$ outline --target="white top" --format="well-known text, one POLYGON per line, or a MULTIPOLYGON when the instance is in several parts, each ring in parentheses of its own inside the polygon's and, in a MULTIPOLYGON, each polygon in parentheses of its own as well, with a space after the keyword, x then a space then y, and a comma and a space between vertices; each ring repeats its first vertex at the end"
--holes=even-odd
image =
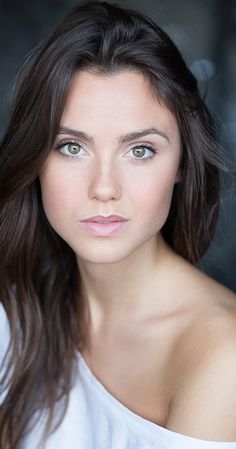
MULTIPOLYGON (((236 442, 219 442, 202 440, 183 435, 166 429, 143 418, 130 410, 109 393, 93 374, 80 353, 78 353, 77 371, 74 384, 70 394, 67 412, 60 426, 49 438, 43 449, 236 449, 236 442)), ((23 442, 21 449, 36 449, 43 429, 43 417, 34 429, 23 442)), ((9 338, 8 325, 5 314, 0 306, 0 358, 4 352, 9 338)))

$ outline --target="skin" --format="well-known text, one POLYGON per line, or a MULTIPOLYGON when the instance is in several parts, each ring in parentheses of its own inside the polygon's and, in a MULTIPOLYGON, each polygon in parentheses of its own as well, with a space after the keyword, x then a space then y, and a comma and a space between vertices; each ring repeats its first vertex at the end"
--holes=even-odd
MULTIPOLYGON (((236 417, 236 304, 235 295, 197 270, 174 253, 164 242, 160 231, 168 215, 174 184, 181 181, 179 166, 181 154, 181 140, 176 120, 169 110, 153 96, 143 75, 134 71, 127 71, 110 76, 84 71, 74 75, 61 122, 61 128, 68 128, 58 134, 55 145, 40 174, 43 206, 49 221, 54 229, 75 251, 81 276, 83 296, 87 312, 87 343, 83 355, 95 375, 114 396, 137 414, 171 430, 198 438, 226 441, 236 441, 235 421, 236 417), (79 220, 99 214, 103 215, 118 214, 128 218, 129 222, 121 232, 110 237, 93 236, 80 226, 79 220), (155 157, 146 161, 138 161, 134 149, 137 145, 150 146, 157 151, 155 157), (121 143, 120 139, 123 135, 154 127, 158 132, 121 143), (72 141, 79 152, 76 156, 65 158, 69 148, 65 141, 72 141), (74 134, 80 130, 94 138, 89 142, 74 134)), ((150 156, 151 152, 146 149, 142 158, 150 156)))

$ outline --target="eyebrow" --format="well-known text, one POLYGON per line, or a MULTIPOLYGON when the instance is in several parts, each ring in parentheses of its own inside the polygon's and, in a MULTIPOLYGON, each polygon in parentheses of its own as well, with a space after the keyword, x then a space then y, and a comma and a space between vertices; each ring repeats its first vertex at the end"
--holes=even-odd
MULTIPOLYGON (((147 135, 154 134, 158 135, 165 139, 170 144, 170 140, 166 133, 157 129, 153 127, 146 129, 142 130, 133 132, 123 135, 122 134, 119 138, 119 142, 120 144, 124 143, 128 143, 138 138, 139 138, 143 137, 147 135)), ((60 127, 58 133, 59 134, 69 134, 90 143, 94 143, 94 141, 93 137, 82 131, 69 128, 65 127, 60 127)))

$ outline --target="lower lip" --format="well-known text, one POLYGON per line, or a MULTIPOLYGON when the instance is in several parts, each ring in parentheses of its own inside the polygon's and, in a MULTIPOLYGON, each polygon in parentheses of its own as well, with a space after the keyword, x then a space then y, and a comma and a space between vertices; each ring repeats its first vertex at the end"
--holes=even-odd
POLYGON ((99 236, 111 236, 121 231, 127 223, 129 221, 124 221, 116 222, 104 223, 92 222, 86 221, 88 222, 80 222, 81 226, 91 233, 92 235, 99 236))

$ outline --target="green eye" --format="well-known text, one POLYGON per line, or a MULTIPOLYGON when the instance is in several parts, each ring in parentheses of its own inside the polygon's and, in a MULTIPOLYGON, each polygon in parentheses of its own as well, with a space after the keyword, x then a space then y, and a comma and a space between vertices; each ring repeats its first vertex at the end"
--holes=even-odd
POLYGON ((69 153, 73 155, 76 154, 78 154, 80 151, 80 145, 72 143, 68 143, 70 144, 67 144, 68 150, 69 153))
POLYGON ((147 144, 141 144, 139 145, 134 147, 129 151, 131 151, 133 155, 131 158, 132 159, 137 162, 146 162, 150 161, 154 158, 157 153, 157 149, 156 151, 154 148, 147 144))
POLYGON ((132 150, 134 155, 139 158, 144 156, 145 154, 145 147, 137 147, 139 148, 135 148, 132 150))

